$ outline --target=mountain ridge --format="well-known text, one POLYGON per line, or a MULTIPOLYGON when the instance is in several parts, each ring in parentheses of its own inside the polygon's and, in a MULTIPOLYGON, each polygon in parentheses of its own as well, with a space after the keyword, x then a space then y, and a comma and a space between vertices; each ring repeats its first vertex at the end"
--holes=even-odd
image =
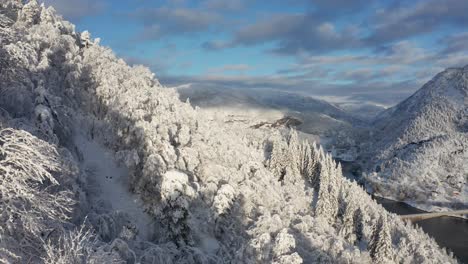
MULTIPOLYGON (((468 157, 468 137, 466 128, 468 124, 468 66, 459 68, 450 68, 438 74, 414 94, 404 101, 392 108, 380 114, 373 123, 374 128, 372 138, 368 148, 369 157, 375 156, 367 170, 376 172, 376 175, 366 177, 372 182, 373 177, 382 177, 379 181, 385 184, 385 178, 393 181, 405 179, 406 183, 411 182, 419 197, 416 202, 418 206, 426 209, 432 206, 436 208, 450 207, 450 200, 455 208, 468 206, 466 186, 468 168, 465 164, 468 157), (424 205, 424 199, 429 199, 428 205, 424 205), (417 180, 421 184, 415 184, 417 180), (428 192, 427 196, 422 194, 428 192)), ((401 193, 393 188, 388 191, 379 188, 384 195, 402 200, 411 200, 410 189, 401 193), (398 194, 392 196, 391 191, 398 194)))

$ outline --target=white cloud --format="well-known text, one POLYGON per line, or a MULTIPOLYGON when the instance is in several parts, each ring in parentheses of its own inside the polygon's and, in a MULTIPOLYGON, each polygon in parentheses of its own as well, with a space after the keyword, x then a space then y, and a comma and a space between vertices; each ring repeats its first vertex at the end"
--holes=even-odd
POLYGON ((228 64, 222 66, 208 69, 207 73, 212 74, 225 73, 230 72, 245 73, 245 72, 253 69, 254 68, 249 65, 245 64, 228 64))
POLYGON ((48 6, 52 6, 62 15, 67 19, 76 20, 80 19, 83 17, 97 14, 101 12, 106 8, 107 4, 104 0, 71 0, 73 1, 67 0, 42 0, 48 6))

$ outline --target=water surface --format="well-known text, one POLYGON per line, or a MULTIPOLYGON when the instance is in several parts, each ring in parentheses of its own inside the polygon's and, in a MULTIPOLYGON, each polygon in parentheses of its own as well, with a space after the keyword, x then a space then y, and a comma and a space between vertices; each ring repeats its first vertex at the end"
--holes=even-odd
MULTIPOLYGON (((428 234, 435 239, 440 246, 447 248, 454 253, 454 254, 462 263, 468 263, 468 220, 456 217, 452 217, 444 216, 446 217, 441 217, 418 221, 414 223, 419 226, 428 234)), ((401 215, 424 213, 425 211, 415 208, 405 203, 377 197, 373 198, 387 210, 387 211, 401 215)))

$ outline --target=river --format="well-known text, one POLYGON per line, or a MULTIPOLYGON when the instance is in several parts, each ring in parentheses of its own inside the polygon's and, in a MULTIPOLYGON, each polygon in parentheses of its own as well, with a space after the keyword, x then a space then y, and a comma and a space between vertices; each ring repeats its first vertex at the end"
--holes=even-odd
MULTIPOLYGON (((447 217, 441 217, 414 222, 419 226, 428 234, 436 240, 439 245, 448 249, 453 252, 455 256, 463 263, 468 264, 468 220, 462 218, 445 216, 447 217)), ((372 197, 388 211, 400 215, 414 214, 421 213, 427 212, 416 208, 415 208, 405 203, 373 196, 375 197, 372 197)), ((358 180, 360 173, 360 166, 353 163, 339 160, 343 167, 343 172, 346 177, 352 180, 358 180)))
MULTIPOLYGON (((414 222, 419 226, 428 234, 435 239, 440 246, 447 248, 454 253, 454 254, 462 263, 468 263, 468 220, 456 217, 440 217, 431 219, 414 222)), ((424 213, 425 211, 412 207, 405 203, 377 197, 373 198, 387 210, 387 211, 401 215, 420 213, 424 213)))

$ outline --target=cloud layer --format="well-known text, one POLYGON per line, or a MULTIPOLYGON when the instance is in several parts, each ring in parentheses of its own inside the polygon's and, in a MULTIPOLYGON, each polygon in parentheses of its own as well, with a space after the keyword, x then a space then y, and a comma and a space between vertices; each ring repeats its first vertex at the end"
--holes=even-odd
POLYGON ((66 0, 42 0, 47 6, 52 6, 62 15, 66 18, 77 21, 83 17, 98 14, 104 11, 107 7, 107 2, 100 0, 78 0, 80 1, 72 0, 74 1, 66 0))
POLYGON ((233 0, 229 1, 199 0, 124 1, 125 7, 120 6, 121 0, 111 5, 100 0, 94 1, 86 0, 80 1, 46 0, 48 4, 53 3, 59 11, 69 18, 77 20, 87 15, 108 12, 116 22, 131 26, 127 31, 117 32, 122 36, 115 45, 127 45, 128 49, 122 49, 121 55, 134 64, 140 63, 149 66, 169 85, 191 84, 195 86, 217 86, 229 88, 266 88, 287 90, 316 95, 337 96, 378 102, 382 104, 394 104, 409 95, 435 74, 447 67, 468 65, 468 15, 468 0, 418 0, 414 1, 394 0, 252 0, 233 0), (178 47, 167 50, 167 46, 178 47))

